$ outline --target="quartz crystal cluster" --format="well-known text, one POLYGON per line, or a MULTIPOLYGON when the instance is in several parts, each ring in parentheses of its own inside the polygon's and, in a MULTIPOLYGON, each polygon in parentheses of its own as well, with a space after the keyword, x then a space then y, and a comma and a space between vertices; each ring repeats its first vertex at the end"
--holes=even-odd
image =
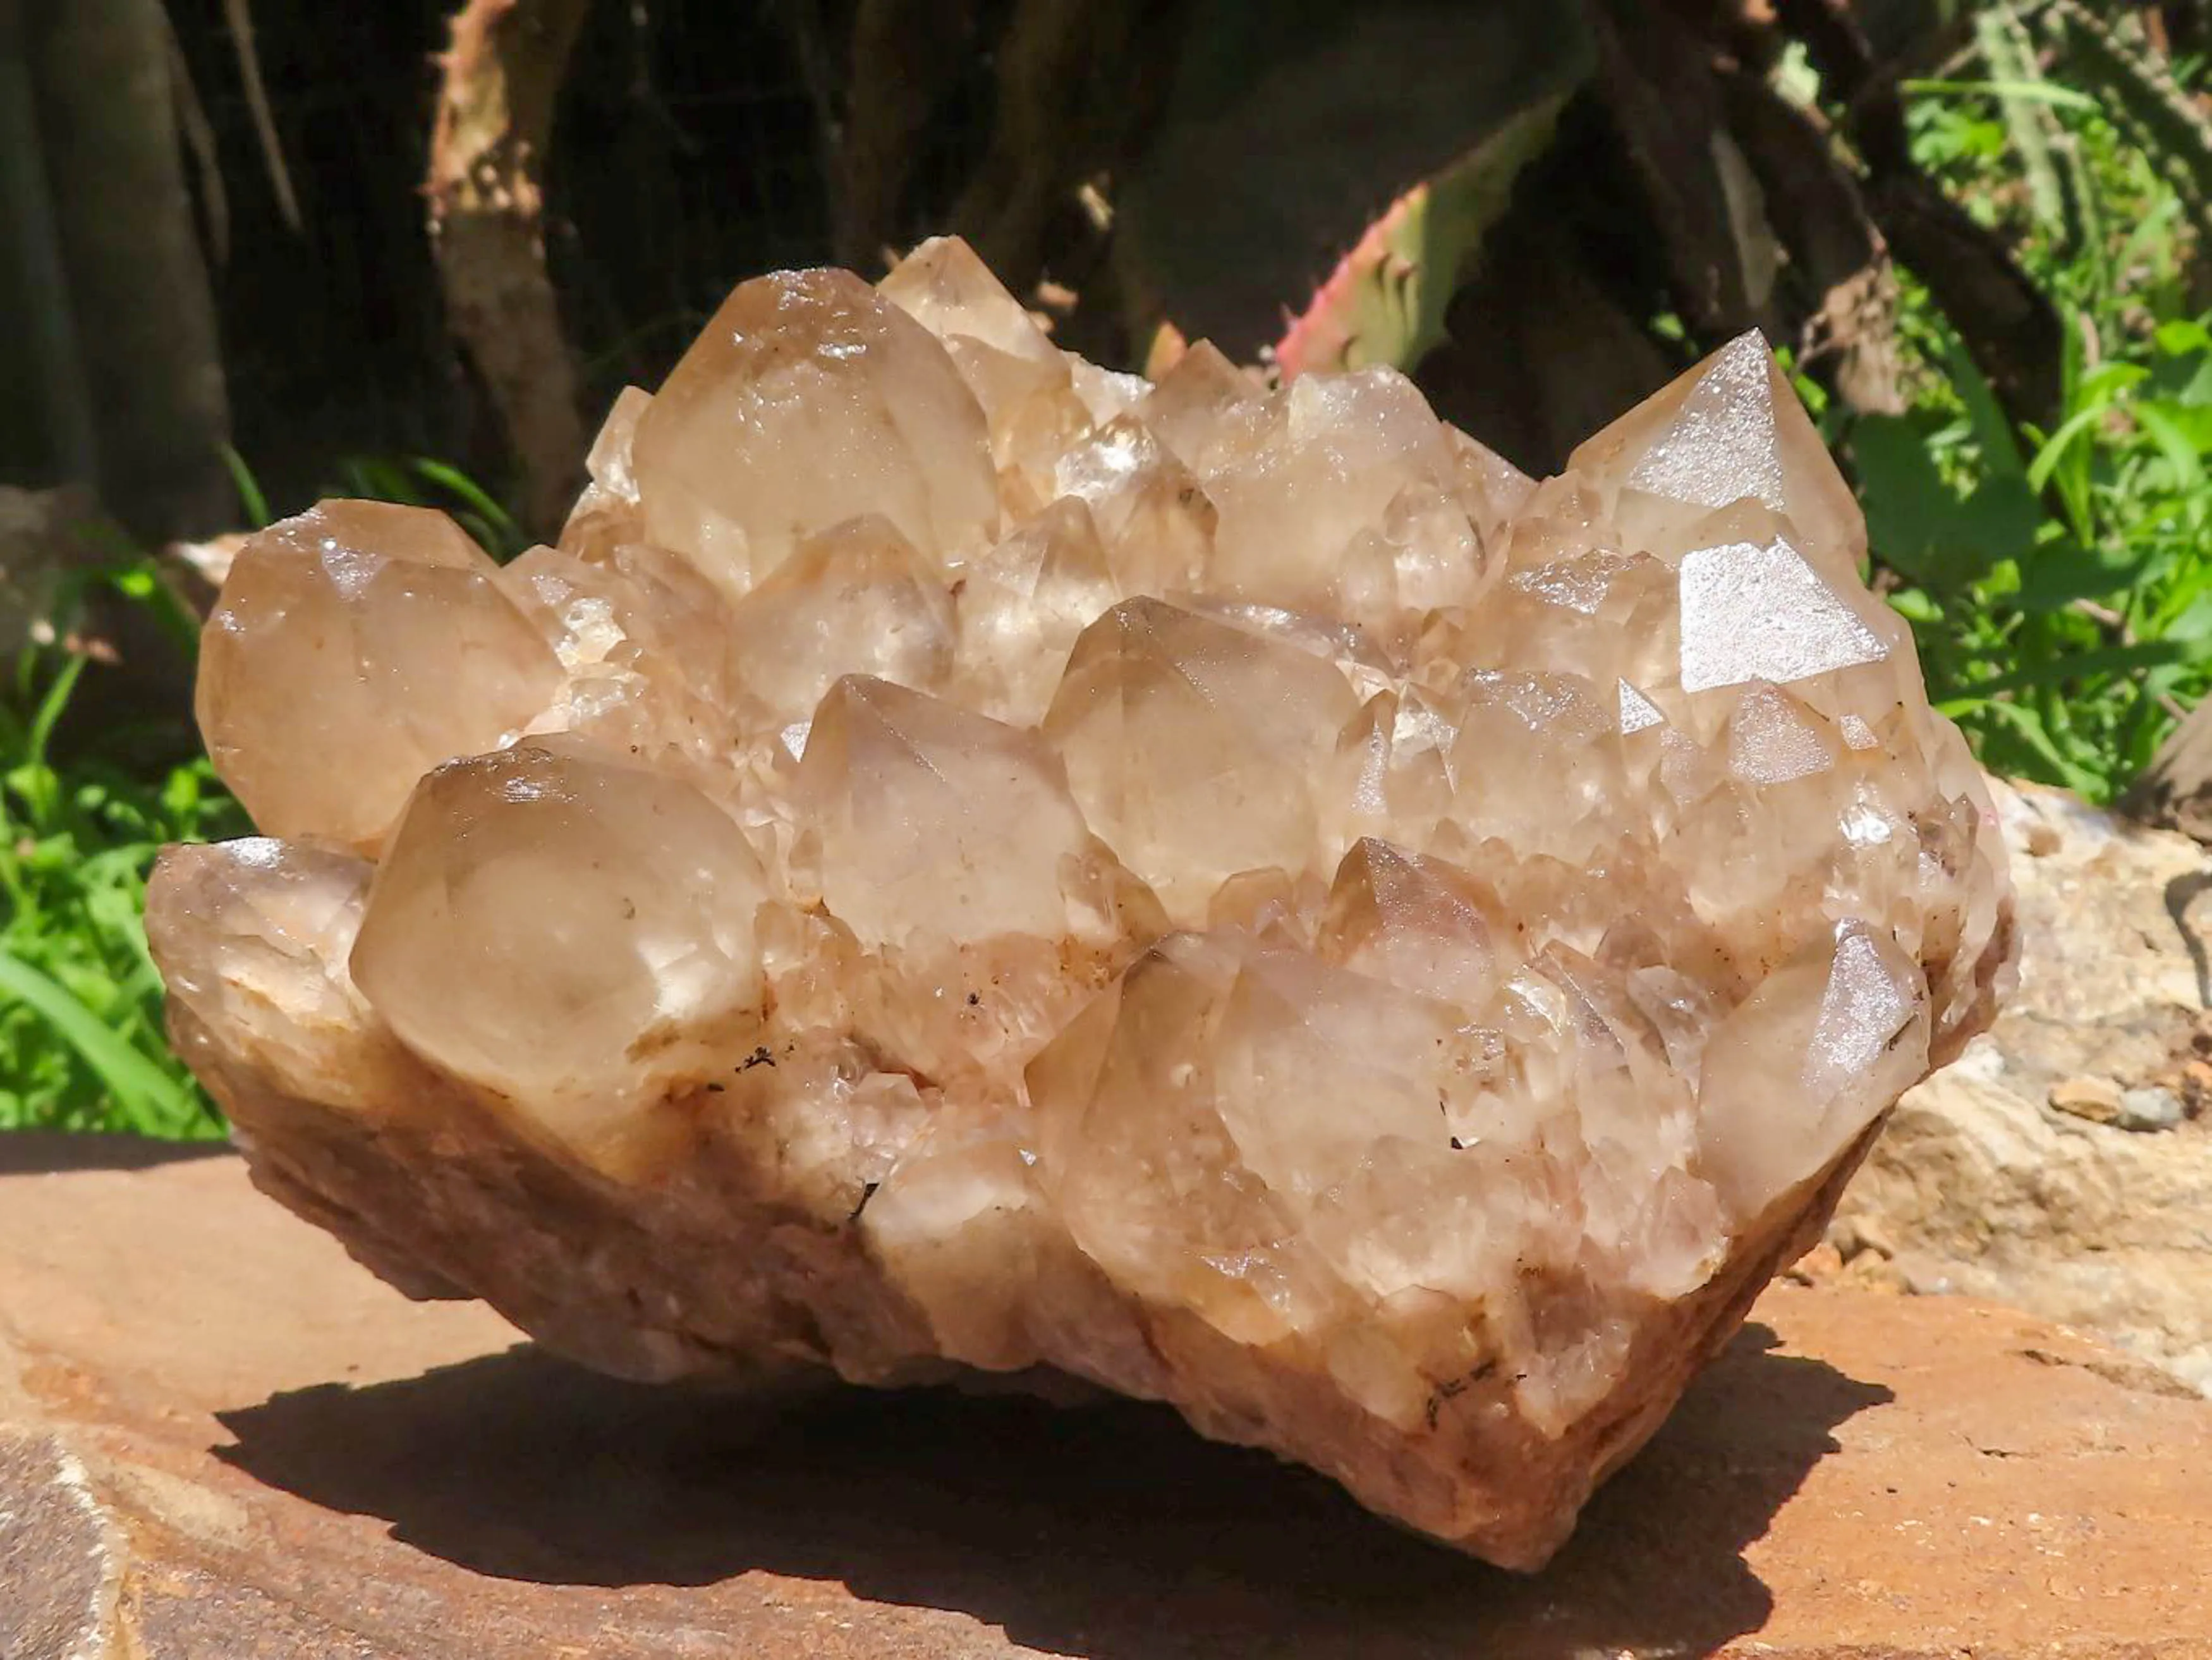
POLYGON ((997 1372, 1170 1402, 1202 1432, 1302 1460, 1401 1522, 1508 1566, 1538 1565, 1825 1213, 1888 1105, 1988 1022, 2009 964, 2011 902, 1992 813, 1960 735, 1929 708, 1906 629, 1862 587, 1856 505, 1762 343, 1746 336, 1618 420, 1540 484, 1435 417, 1408 380, 1383 368, 1267 384, 1200 344, 1152 385, 1062 352, 959 241, 936 240, 874 286, 835 270, 773 274, 738 287, 659 391, 617 402, 561 539, 500 568, 436 513, 336 501, 259 533, 238 556, 205 635, 198 714, 217 765, 265 834, 165 855, 148 916, 180 1049, 231 1115, 261 1184, 416 1295, 483 1297, 550 1347, 630 1377, 890 1384, 997 1372))

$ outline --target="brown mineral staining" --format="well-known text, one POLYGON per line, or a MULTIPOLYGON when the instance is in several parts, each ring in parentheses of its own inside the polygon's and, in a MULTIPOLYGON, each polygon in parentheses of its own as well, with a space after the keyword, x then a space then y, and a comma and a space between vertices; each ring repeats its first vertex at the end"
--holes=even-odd
POLYGON ((1044 1367, 1177 1406, 1200 1430, 1314 1464, 1378 1511, 1501 1563, 1540 1563, 1594 1486, 1649 1434, 1768 1275, 1810 1239, 1872 1128, 1899 1094, 1988 1024, 2009 964, 2011 898, 1990 805, 1958 733, 1929 709, 1905 628, 1856 581, 1863 533, 1849 494, 1759 341, 1740 340, 1583 446, 1569 473, 1537 484, 1435 418, 1403 377, 1376 368, 1267 388, 1199 345, 1153 388, 1061 354, 962 245, 935 242, 872 290, 842 272, 782 274, 741 287, 657 397, 618 403, 562 544, 493 572, 437 520, 336 502, 243 551, 211 628, 201 709, 218 763, 275 839, 179 852, 156 877, 149 919, 184 1049, 239 1123, 268 1186, 396 1279, 478 1293, 554 1347, 625 1374, 884 1382, 1044 1367))

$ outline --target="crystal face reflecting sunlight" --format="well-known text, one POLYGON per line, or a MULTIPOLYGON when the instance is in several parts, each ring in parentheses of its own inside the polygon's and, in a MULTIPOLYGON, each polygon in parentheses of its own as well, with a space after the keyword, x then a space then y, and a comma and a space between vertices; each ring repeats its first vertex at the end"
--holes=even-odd
POLYGON ((1765 1279, 1808 1241, 1896 1097, 1988 1025, 2011 970, 2011 896, 1985 788, 1956 731, 1929 708, 1906 630, 1860 583, 1857 508, 1762 344, 1746 336, 1591 439, 1540 484, 1434 417, 1411 381, 1384 368, 1268 385, 1200 344, 1155 387, 1067 355, 963 243, 933 240, 873 288, 844 271, 779 273, 740 286, 660 388, 617 401, 560 540, 499 569, 439 514, 334 502, 250 539, 208 624, 198 710, 212 756, 264 836, 164 857, 147 916, 179 1049, 230 1114, 260 1183, 410 1291, 483 1297, 550 1347, 627 1377, 897 1384, 980 1369, 1169 1401, 1201 1432, 1304 1461, 1403 1523, 1510 1566, 1540 1565, 1594 1487, 1650 1434, 1765 1279))

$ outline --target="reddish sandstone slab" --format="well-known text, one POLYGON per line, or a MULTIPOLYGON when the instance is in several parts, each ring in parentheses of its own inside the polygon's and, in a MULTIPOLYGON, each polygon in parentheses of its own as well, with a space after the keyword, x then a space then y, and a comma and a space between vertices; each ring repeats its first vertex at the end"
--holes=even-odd
POLYGON ((477 1306, 410 1304, 345 1260, 328 1238, 249 1192, 239 1162, 222 1155, 134 1169, 98 1168, 129 1145, 0 1140, 0 1627, 9 1660, 59 1660, 85 1616, 106 1627, 88 1653, 149 1657, 858 1656, 963 1660, 1038 1653, 1125 1660, 1238 1655, 1500 1657, 1616 1655, 2094 1657, 2212 1655, 2212 1408, 2135 1364, 2024 1315, 1962 1302, 1778 1286, 1644 1455, 1594 1501, 1574 1541, 1543 1575, 1513 1578, 1392 1531, 1316 1477, 1194 1438, 1167 1412, 1120 1403, 1073 1408, 935 1394, 837 1395, 769 1420, 727 1403, 609 1382, 538 1358, 477 1306), (80 1581, 92 1534, 55 1473, 72 1456, 106 1515, 108 1590, 80 1581))

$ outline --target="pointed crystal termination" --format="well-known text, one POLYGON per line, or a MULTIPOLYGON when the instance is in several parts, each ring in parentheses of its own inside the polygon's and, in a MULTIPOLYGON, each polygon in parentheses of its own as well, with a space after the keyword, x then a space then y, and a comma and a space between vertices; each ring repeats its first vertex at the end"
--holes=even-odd
POLYGON ((1172 1402, 1200 1430, 1310 1463, 1376 1510, 1501 1564, 1537 1566, 1828 1207, 1895 1097, 1988 1025, 2011 970, 2011 897, 1986 793, 1957 733, 1928 707, 1906 630, 1860 583, 1857 510, 1763 344, 1740 339, 1582 447, 1567 474, 1539 483, 1435 419, 1413 385, 1382 370, 1267 385, 1200 343, 1153 388, 1065 353, 963 243, 933 240, 872 289, 844 272, 781 273, 740 287, 658 392, 623 395, 561 541, 498 569, 437 514, 338 502, 265 532, 240 556, 206 638, 199 710, 214 757, 266 836, 164 858, 147 917, 179 1049, 232 1115, 262 1183, 416 1294, 483 1296, 550 1347, 625 1376, 897 1384, 975 1367, 1172 1402))
POLYGON ((1852 575, 1865 549, 1864 523, 1848 486, 1835 469, 1810 419, 1759 333, 1739 337, 1579 447, 1570 459, 1570 470, 1594 481, 1613 498, 1622 529, 1661 531, 1690 508, 1725 508, 1741 502, 1753 502, 1792 521, 1808 544, 1841 573, 1852 575))
POLYGON ((754 916, 767 891, 758 860, 738 824, 682 777, 529 742, 506 751, 447 763, 419 785, 373 883, 349 965, 354 980, 402 1042, 447 1073, 493 1091, 558 1135, 590 1142, 634 1109, 715 1067, 718 1055, 757 1035, 762 977, 754 916))
POLYGON ((735 593, 750 587, 781 563, 804 538, 866 512, 880 513, 911 542, 952 564, 982 549, 997 526, 998 506, 983 415, 942 347, 913 319, 847 272, 777 273, 739 286, 638 419, 630 462, 649 539, 690 556, 735 593))
POLYGON ((557 691, 562 669, 550 644, 497 587, 494 564, 442 514, 426 509, 335 501, 258 533, 240 550, 204 635, 198 694, 198 723, 220 773, 265 831, 375 851, 417 778, 445 758, 494 749, 516 737, 557 691))

